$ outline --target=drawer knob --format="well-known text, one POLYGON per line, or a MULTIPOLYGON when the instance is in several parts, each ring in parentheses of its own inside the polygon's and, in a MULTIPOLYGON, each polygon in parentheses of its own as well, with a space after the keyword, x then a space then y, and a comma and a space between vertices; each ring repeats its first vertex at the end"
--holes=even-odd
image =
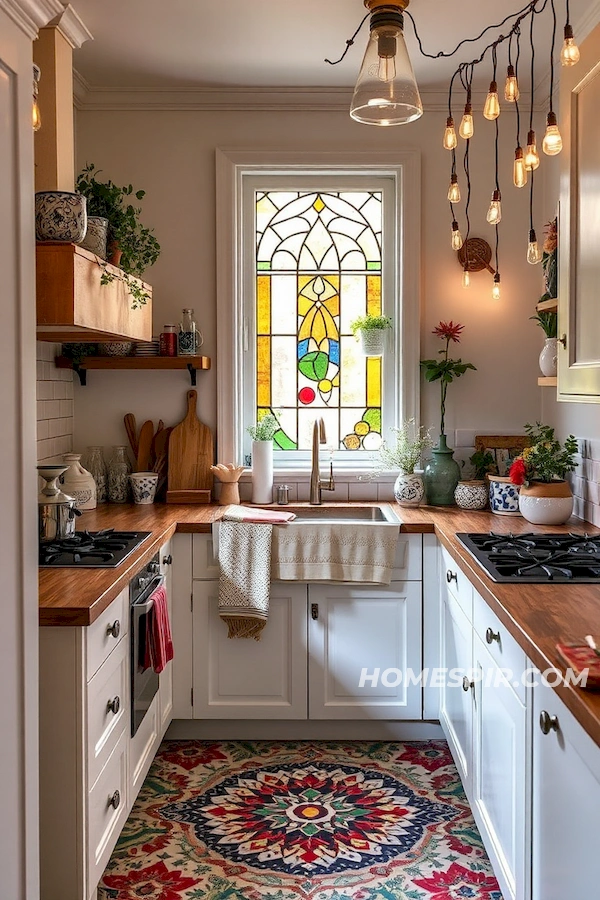
POLYGON ((115 792, 109 798, 108 802, 108 806, 113 808, 115 811, 119 807, 121 800, 121 796, 119 791, 115 789, 115 792))
POLYGON ((111 712, 116 715, 119 712, 121 703, 119 696, 115 696, 113 699, 108 701, 107 706, 107 712, 111 712))
POLYGON ((486 641, 489 646, 495 641, 500 644, 501 640, 500 633, 498 632, 494 632, 492 628, 488 627, 486 631, 486 641))
POLYGON ((166 556, 165 556, 162 561, 164 565, 168 565, 167 566, 172 564, 173 559, 171 554, 170 554, 166 556))
POLYGON ((543 710, 540 714, 540 719, 539 721, 541 730, 544 735, 548 735, 552 731, 558 732, 559 728, 559 722, 557 716, 551 716, 547 711, 543 710))
POLYGON ((120 621, 117 619, 112 625, 108 625, 106 632, 107 636, 111 636, 115 639, 119 637, 121 628, 120 621))
POLYGON ((469 680, 468 676, 464 676, 463 679, 462 683, 463 691, 467 692, 471 689, 474 688, 474 682, 469 680))
POLYGON ((457 584, 458 584, 457 577, 457 573, 452 571, 448 569, 446 575, 447 583, 449 584, 453 581, 457 584))

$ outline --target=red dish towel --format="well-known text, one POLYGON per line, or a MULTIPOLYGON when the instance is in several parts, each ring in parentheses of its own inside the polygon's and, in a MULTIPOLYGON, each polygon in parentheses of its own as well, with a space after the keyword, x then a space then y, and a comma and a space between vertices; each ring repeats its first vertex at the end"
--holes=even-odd
POLYGON ((173 647, 166 591, 163 585, 152 594, 153 606, 147 616, 145 668, 152 666, 157 674, 161 673, 165 667, 173 658, 173 647))

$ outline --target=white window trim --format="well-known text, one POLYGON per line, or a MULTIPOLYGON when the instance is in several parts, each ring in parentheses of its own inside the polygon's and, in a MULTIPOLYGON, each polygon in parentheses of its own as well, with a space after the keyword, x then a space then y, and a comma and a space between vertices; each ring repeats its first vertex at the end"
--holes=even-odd
MULTIPOLYGON (((236 440, 236 424, 242 417, 242 352, 251 337, 244 330, 241 308, 243 277, 241 266, 243 248, 239 213, 244 177, 249 174, 285 174, 294 169, 324 174, 333 169, 337 172, 358 175, 368 172, 378 175, 394 175, 399 185, 397 248, 401 277, 397 279, 397 290, 400 294, 401 328, 394 328, 394 353, 400 354, 399 380, 395 420, 401 408, 405 417, 419 421, 420 295, 420 236, 421 232, 420 171, 420 156, 417 151, 405 150, 394 153, 312 152, 216 149, 217 324, 217 417, 218 459, 223 462, 242 463, 240 442, 236 440)), ((372 464, 369 458, 361 466, 355 459, 345 465, 336 461, 336 467, 349 476, 363 472, 372 464)), ((308 474, 307 465, 295 464, 293 468, 278 468, 278 472, 308 474)))

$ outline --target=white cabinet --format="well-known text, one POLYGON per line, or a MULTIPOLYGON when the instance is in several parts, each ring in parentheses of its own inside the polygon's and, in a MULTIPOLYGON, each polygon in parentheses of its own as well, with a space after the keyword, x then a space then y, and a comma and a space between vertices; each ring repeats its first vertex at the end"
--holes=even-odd
POLYGON ((393 583, 389 586, 309 585, 309 692, 310 698, 309 719, 420 719, 422 710, 421 682, 407 679, 407 671, 411 671, 417 680, 421 670, 421 583, 416 581, 393 583))
POLYGON ((472 626, 453 594, 443 588, 442 607, 442 657, 441 666, 445 673, 442 683, 440 702, 440 722, 445 734, 466 792, 470 794, 472 775, 471 769, 472 751, 473 692, 471 688, 472 652, 472 626))
POLYGON ((589 900, 600 893, 600 856, 598 844, 598 811, 600 807, 600 750, 566 708, 554 690, 540 682, 533 690, 532 880, 532 900, 589 900))
MULTIPOLYGON (((173 663, 171 660, 160 674, 159 686, 160 730, 163 735, 173 718, 173 663)), ((161 572, 165 579, 164 583, 167 595, 170 624, 173 631, 173 579, 172 575, 173 569, 172 541, 170 541, 161 547, 159 560, 161 572)))
POLYGON ((306 664, 307 654, 307 637, 306 586, 290 583, 274 583, 272 587, 268 620, 259 641, 228 639, 226 625, 218 615, 218 581, 195 581, 193 591, 193 709, 195 718, 228 719, 305 719, 307 714, 306 664))

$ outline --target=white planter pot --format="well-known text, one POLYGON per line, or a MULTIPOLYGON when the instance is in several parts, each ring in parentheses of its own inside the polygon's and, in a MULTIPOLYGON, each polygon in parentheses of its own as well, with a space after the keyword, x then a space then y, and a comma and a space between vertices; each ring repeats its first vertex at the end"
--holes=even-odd
POLYGON ((269 504, 273 502, 273 441, 252 441, 252 502, 259 504, 269 504))
POLYGON ((63 455, 65 464, 69 466, 63 477, 63 485, 66 493, 75 499, 77 508, 81 510, 91 510, 96 508, 97 502, 97 490, 94 477, 80 464, 81 454, 67 453, 63 455))
POLYGON ((421 475, 414 473, 401 473, 397 478, 394 487, 394 495, 397 503, 403 507, 416 507, 420 505, 425 495, 424 483, 421 475))
POLYGON ((549 484, 531 482, 528 486, 521 489, 519 500, 519 507, 522 515, 528 522, 538 525, 559 525, 564 523, 572 516, 573 506, 573 499, 570 487, 567 482, 553 482, 549 484))
POLYGON ((546 338, 544 345, 539 357, 539 363, 542 374, 546 377, 554 377, 557 373, 557 338, 546 338))
POLYGON ((372 357, 382 357, 385 347, 385 337, 388 329, 378 329, 361 330, 360 335, 362 352, 367 356, 372 357))
POLYGON ((512 484, 509 477, 488 475, 489 489, 489 501, 491 510, 494 514, 504 516, 520 516, 519 501, 520 486, 512 484))

